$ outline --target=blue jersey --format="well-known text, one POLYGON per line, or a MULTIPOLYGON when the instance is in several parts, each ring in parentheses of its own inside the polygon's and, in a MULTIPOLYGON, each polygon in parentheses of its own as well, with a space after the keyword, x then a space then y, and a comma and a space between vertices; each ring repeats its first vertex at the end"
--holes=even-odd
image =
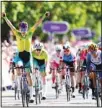
POLYGON ((70 62, 71 62, 75 61, 75 57, 71 54, 67 55, 64 54, 63 57, 63 61, 70 62))

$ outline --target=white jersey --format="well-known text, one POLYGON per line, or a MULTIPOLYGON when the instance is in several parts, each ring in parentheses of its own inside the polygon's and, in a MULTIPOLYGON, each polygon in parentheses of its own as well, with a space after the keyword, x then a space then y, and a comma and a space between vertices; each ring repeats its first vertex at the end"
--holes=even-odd
POLYGON ((51 58, 51 62, 55 62, 54 61, 59 64, 61 59, 62 59, 62 53, 60 53, 59 57, 56 52, 52 54, 51 58))
POLYGON ((94 57, 91 53, 91 62, 97 65, 102 63, 101 61, 102 61, 101 55, 102 53, 99 49, 96 53, 97 57, 94 57))

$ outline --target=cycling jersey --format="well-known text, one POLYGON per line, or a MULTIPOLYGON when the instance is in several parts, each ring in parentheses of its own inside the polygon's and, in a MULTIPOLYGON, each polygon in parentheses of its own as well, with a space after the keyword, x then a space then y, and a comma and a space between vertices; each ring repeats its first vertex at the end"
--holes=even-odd
POLYGON ((54 53, 53 53, 51 58, 51 62, 57 62, 55 63, 60 64, 60 60, 62 59, 62 54, 60 53, 61 54, 57 54, 56 52, 54 53))
MULTIPOLYGON (((96 54, 98 56, 94 57, 90 51, 87 55, 86 63, 87 65, 87 71, 90 72, 90 68, 91 64, 94 64, 96 68, 96 70, 102 70, 102 52, 98 50, 97 49, 96 54)), ((102 79, 102 72, 100 72, 99 75, 102 79)))
POLYGON ((29 52, 31 51, 31 45, 33 33, 35 30, 35 29, 33 26, 25 35, 25 37, 23 37, 19 31, 15 29, 12 30, 14 34, 16 37, 18 50, 20 52, 26 51, 29 52))
POLYGON ((63 56, 63 60, 67 62, 74 62, 75 61, 75 57, 71 54, 67 55, 64 54, 63 56))
POLYGON ((38 59, 39 60, 43 60, 48 61, 48 54, 46 50, 44 49, 43 48, 41 52, 39 56, 36 52, 36 50, 35 48, 32 52, 32 57, 38 59))
POLYGON ((63 58, 63 62, 68 66, 71 67, 70 72, 75 72, 75 65, 74 64, 75 60, 75 56, 71 53, 72 54, 66 55, 64 53, 62 60, 63 58), (72 67, 73 67, 73 68, 72 69, 72 67))
POLYGON ((91 52, 88 53, 87 58, 87 62, 92 62, 92 63, 97 65, 102 64, 102 53, 99 49, 96 53, 97 56, 95 58, 91 52))

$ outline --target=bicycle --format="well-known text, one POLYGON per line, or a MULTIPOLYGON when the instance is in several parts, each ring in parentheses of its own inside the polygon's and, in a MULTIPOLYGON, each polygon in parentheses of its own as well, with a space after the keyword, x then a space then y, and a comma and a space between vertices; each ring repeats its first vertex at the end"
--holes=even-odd
POLYGON ((21 92, 22 102, 22 106, 25 107, 25 101, 28 108, 29 105, 30 93, 30 92, 28 88, 28 84, 26 75, 25 68, 29 68, 31 72, 32 72, 30 67, 20 66, 22 67, 14 67, 14 69, 21 69, 22 70, 21 73, 21 77, 20 84, 21 92))
POLYGON ((70 69, 74 67, 65 66, 67 67, 64 69, 66 69, 65 80, 65 87, 67 98, 67 102, 70 101, 71 95, 70 91, 71 93, 71 80, 70 73, 70 69))
POLYGON ((82 66, 81 72, 82 71, 86 72, 84 73, 83 84, 83 93, 82 94, 84 99, 88 98, 86 99, 88 99, 89 87, 89 78, 87 73, 86 66, 82 66))
POLYGON ((59 88, 59 82, 58 73, 58 69, 49 68, 51 69, 49 70, 54 72, 55 70, 55 81, 56 79, 55 83, 55 87, 53 87, 55 90, 56 96, 56 100, 59 96, 60 91, 59 88))
MULTIPOLYGON (((20 91, 18 89, 18 84, 16 79, 15 77, 14 86, 14 96, 16 101, 17 97, 16 99, 17 96, 19 100, 20 98, 20 91)), ((13 76, 15 74, 14 71, 15 65, 13 61, 10 65, 9 74, 11 70, 12 72, 13 76)))
POLYGON ((39 98, 39 103, 41 103, 42 91, 41 93, 42 87, 41 76, 40 75, 39 68, 38 67, 34 68, 35 72, 34 71, 35 83, 33 87, 35 87, 35 96, 36 106, 38 104, 38 100, 39 98))
POLYGON ((96 89, 95 93, 96 97, 97 107, 100 107, 101 106, 102 107, 102 86, 100 82, 99 73, 100 72, 102 72, 102 70, 95 70, 92 72, 96 72, 96 89), (101 101, 101 102, 100 103, 100 101, 101 101), (100 105, 100 104, 101 104, 101 105, 100 105))

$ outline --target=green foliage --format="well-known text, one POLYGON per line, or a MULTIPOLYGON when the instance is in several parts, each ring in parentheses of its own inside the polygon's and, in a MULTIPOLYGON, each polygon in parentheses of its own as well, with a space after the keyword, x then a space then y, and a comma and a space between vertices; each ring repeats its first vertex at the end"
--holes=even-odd
MULTIPOLYGON (((76 29, 74 28, 88 27, 93 31, 97 32, 96 33, 95 41, 96 40, 99 38, 97 37, 101 35, 101 22, 102 18, 101 7, 101 2, 67 2, 36 2, 32 1, 26 2, 16 2, 4 1, 6 2, 2 2, 2 11, 5 11, 7 14, 7 16, 11 22, 13 22, 14 25, 17 29, 18 27, 18 23, 23 20, 28 22, 29 26, 29 27, 33 26, 38 19, 47 11, 50 11, 51 13, 51 14, 50 18, 45 19, 44 21, 50 20, 53 21, 67 21, 70 25, 70 31, 66 34, 71 36, 71 30, 76 29)), ((39 35, 41 39, 45 39, 44 35, 45 36, 47 37, 47 35, 43 33, 41 27, 42 26, 41 24, 34 34, 35 36, 38 35, 39 35)), ((61 37, 60 35, 59 38, 61 37)))

